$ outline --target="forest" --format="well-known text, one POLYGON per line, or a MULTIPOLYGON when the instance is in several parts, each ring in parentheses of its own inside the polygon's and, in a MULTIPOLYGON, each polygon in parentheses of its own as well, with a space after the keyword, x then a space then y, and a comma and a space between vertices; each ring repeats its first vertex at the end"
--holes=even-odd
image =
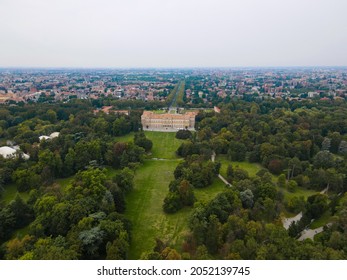
MULTIPOLYGON (((172 181, 166 184, 167 196, 160 203, 166 216, 186 210, 191 208, 186 231, 181 246, 172 246, 169 240, 154 239, 155 245, 151 251, 143 252, 141 259, 347 259, 347 119, 347 105, 340 101, 311 101, 257 100, 251 101, 232 100, 219 104, 221 112, 200 110, 196 118, 196 132, 179 131, 175 137, 183 139, 176 152, 178 159, 172 181), (231 183, 208 201, 198 201, 195 192, 209 188, 220 173, 231 183), (300 240, 301 233, 316 223, 323 231, 311 238, 300 240), (282 223, 284 217, 289 218, 300 213, 302 217, 285 229, 282 223), (254 174, 241 166, 247 164, 260 167, 254 174), (216 155, 216 161, 211 161, 212 155, 216 155)), ((134 177, 151 155, 154 145, 141 130, 140 117, 144 109, 157 109, 158 103, 138 104, 131 109, 129 115, 113 113, 93 112, 96 107, 110 104, 107 98, 104 102, 73 100, 67 103, 0 106, 0 146, 9 145, 9 140, 21 149, 13 160, 0 157, 0 259, 128 259, 132 238, 133 224, 124 214, 127 208, 127 198, 133 191, 134 177), (58 138, 39 141, 39 136, 59 131, 58 138), (29 161, 24 159, 20 152, 30 155, 29 161), (130 141, 118 140, 131 134, 130 141), (10 197, 10 191, 18 194, 10 197)), ((118 108, 126 108, 127 104, 121 101, 111 104, 118 108)))

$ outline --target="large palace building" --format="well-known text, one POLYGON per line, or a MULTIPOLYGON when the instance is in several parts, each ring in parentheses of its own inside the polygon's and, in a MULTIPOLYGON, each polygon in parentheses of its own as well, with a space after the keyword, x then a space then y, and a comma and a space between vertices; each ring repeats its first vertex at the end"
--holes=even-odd
POLYGON ((162 114, 157 114, 153 112, 149 111, 144 111, 141 117, 142 127, 143 125, 143 130, 160 131, 175 131, 183 129, 194 130, 196 112, 188 112, 184 114, 172 114, 168 113, 162 114))

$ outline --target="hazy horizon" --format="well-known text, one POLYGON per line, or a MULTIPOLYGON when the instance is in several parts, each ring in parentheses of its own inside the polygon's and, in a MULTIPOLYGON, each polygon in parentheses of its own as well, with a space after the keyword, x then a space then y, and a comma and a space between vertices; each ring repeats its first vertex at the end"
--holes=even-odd
POLYGON ((81 69, 180 68, 292 68, 347 67, 347 18, 345 14, 347 7, 347 1, 343 0, 168 0, 59 0, 0 0, 0 9, 3 13, 0 19, 1 50, 0 55, 0 68, 77 68, 81 69))

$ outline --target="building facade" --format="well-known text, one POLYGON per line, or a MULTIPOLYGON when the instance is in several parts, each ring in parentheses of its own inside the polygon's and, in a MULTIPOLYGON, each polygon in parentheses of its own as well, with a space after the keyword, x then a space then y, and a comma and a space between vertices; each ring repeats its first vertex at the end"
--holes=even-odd
POLYGON ((184 129, 194 130, 196 112, 188 112, 184 114, 171 114, 167 113, 163 114, 157 114, 153 112, 149 111, 144 111, 141 117, 141 119, 143 130, 160 131, 176 131, 184 129))

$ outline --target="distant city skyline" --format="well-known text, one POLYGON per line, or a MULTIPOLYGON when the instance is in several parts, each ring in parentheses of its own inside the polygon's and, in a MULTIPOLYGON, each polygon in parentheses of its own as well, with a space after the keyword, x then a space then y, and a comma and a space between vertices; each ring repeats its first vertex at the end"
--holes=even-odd
POLYGON ((204 67, 208 68, 261 67, 302 67, 347 66, 347 18, 345 14, 347 7, 347 1, 343 0, 168 0, 33 0, 0 0, 0 9, 2 13, 0 20, 0 68, 14 67, 45 68, 185 68, 204 67))

